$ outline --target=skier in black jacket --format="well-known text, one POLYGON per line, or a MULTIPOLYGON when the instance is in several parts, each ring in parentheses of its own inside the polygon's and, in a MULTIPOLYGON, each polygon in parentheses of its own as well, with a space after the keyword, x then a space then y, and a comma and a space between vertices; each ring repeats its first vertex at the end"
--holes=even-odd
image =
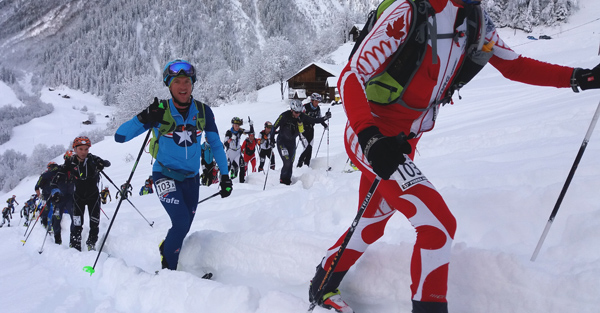
POLYGON ((45 202, 49 199, 51 190, 50 183, 51 185, 52 180, 57 173, 59 166, 54 162, 49 162, 47 165, 47 171, 41 174, 34 188, 37 196, 40 197, 41 217, 41 222, 44 227, 48 227, 48 221, 47 212, 45 208, 45 202))
POLYGON ((70 246, 81 251, 81 233, 83 228, 85 207, 87 204, 90 221, 90 230, 86 243, 88 250, 95 250, 95 245, 98 239, 100 216, 100 195, 97 184, 100 178, 99 173, 106 167, 110 167, 110 162, 90 153, 91 142, 88 137, 80 136, 75 138, 72 145, 75 153, 73 157, 65 159, 65 168, 72 170, 78 175, 75 181, 74 204, 72 218, 70 241, 70 246))
MULTIPOLYGON (((312 152, 314 137, 314 123, 304 122, 304 133, 302 133, 302 137, 304 137, 305 141, 303 141, 305 148, 301 154, 298 160, 297 167, 301 167, 305 165, 309 166, 312 156, 312 152)), ((304 113, 313 118, 322 118, 321 111, 319 105, 322 99, 321 95, 317 93, 313 93, 310 97, 310 102, 304 105, 304 113)), ((325 122, 321 122, 321 124, 326 130, 328 126, 325 122)))
POLYGON ((275 134, 278 133, 277 140, 277 147, 284 164, 283 165, 280 176, 280 183, 290 185, 291 181, 293 164, 296 150, 296 139, 299 135, 299 134, 304 132, 304 124, 309 123, 313 124, 317 123, 321 123, 327 120, 331 117, 331 113, 328 111, 325 117, 317 118, 313 118, 303 113, 303 106, 300 100, 296 99, 292 99, 290 103, 290 110, 282 113, 278 118, 273 126, 273 131, 271 131, 271 139, 274 139, 275 134))

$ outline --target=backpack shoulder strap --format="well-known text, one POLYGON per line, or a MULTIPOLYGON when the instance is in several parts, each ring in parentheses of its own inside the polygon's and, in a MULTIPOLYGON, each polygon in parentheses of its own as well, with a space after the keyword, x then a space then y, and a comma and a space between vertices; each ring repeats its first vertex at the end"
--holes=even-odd
POLYGON ((204 131, 206 123, 205 112, 205 104, 199 101, 195 100, 194 100, 196 107, 198 111, 196 125, 197 123, 196 127, 200 130, 204 131))

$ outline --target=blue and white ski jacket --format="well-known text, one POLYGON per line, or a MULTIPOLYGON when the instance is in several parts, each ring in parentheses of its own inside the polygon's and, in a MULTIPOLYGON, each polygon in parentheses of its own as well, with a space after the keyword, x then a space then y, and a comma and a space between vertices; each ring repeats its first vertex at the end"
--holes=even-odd
MULTIPOLYGON (((196 105, 191 105, 186 119, 182 116, 174 105, 172 99, 169 99, 170 112, 176 123, 175 130, 161 136, 159 140, 159 149, 156 157, 156 161, 153 166, 153 171, 162 172, 164 167, 174 170, 181 173, 187 174, 187 177, 193 177, 199 173, 200 165, 200 161, 202 156, 201 145, 201 140, 203 131, 196 128, 196 120, 198 112, 196 105)), ((213 112, 206 104, 205 106, 205 126, 204 132, 206 137, 206 141, 210 144, 216 161, 222 175, 228 175, 228 165, 222 142, 220 140, 213 112)), ((117 130, 114 137, 116 142, 126 142, 134 138, 143 133, 152 126, 155 135, 157 135, 160 126, 159 122, 154 125, 142 124, 135 115, 132 119, 122 124, 117 130)))

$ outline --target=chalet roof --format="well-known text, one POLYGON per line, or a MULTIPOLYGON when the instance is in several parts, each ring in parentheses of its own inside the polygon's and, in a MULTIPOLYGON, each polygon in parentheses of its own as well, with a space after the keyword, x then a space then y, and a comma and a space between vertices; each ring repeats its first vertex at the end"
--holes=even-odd
POLYGON ((355 28, 359 31, 360 31, 364 28, 365 24, 355 24, 354 23, 353 28, 355 28))
POLYGON ((333 76, 338 77, 341 73, 345 65, 330 64, 318 62, 312 62, 301 69, 293 75, 292 76, 288 78, 288 80, 302 72, 311 66, 314 65, 318 67, 327 72, 333 76))

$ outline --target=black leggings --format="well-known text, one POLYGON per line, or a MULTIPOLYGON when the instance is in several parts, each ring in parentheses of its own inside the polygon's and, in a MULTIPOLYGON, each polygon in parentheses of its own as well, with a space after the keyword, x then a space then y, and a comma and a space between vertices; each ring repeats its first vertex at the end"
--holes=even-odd
POLYGON ((80 244, 81 240, 81 234, 83 227, 85 206, 87 206, 90 220, 90 229, 88 239, 85 243, 95 245, 98 239, 100 216, 100 199, 99 194, 94 194, 89 196, 83 197, 75 193, 74 198, 74 204, 72 216, 71 233, 71 243, 76 243, 80 244))

